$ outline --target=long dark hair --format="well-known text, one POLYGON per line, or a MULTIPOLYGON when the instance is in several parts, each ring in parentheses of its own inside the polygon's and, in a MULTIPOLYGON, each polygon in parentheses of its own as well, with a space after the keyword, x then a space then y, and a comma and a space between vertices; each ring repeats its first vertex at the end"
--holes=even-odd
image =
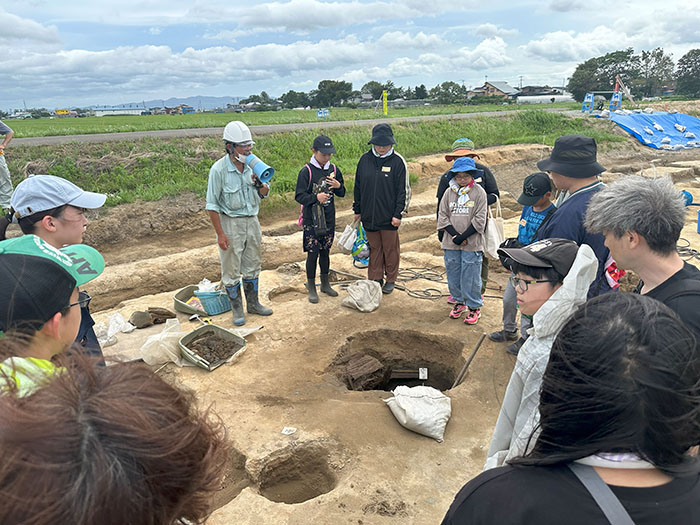
POLYGON ((700 442, 700 358, 694 336, 673 311, 660 302, 637 294, 608 293, 584 303, 561 330, 554 342, 541 387, 539 435, 531 452, 523 457, 512 459, 511 464, 545 465, 564 463, 601 452, 628 452, 637 454, 663 471, 675 475, 699 471, 698 460, 687 456, 687 450, 700 442))
POLYGON ((66 368, 35 393, 23 398, 10 394, 0 396, 0 501, 0 523, 19 523, 36 525, 50 523, 117 525, 132 523, 155 525, 171 524, 181 517, 200 524, 209 515, 211 493, 220 488, 227 451, 222 423, 196 408, 192 394, 171 386, 145 366, 125 363, 102 367, 78 361, 67 364, 66 368))
MULTIPOLYGON (((18 219, 19 226, 24 234, 31 234, 35 233, 36 227, 35 223, 41 221, 44 217, 49 216, 60 218, 68 205, 67 204, 35 213, 18 219)), ((13 215, 15 215, 15 210, 11 207, 8 213, 0 218, 0 241, 5 240, 6 238, 6 231, 12 220, 13 215)))

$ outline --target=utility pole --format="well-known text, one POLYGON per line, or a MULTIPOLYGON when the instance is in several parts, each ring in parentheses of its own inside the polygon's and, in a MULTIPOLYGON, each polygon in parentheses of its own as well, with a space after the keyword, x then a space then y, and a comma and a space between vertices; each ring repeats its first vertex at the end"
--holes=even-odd
POLYGON ((519 89, 522 90, 522 85, 523 75, 520 75, 519 78, 519 89))

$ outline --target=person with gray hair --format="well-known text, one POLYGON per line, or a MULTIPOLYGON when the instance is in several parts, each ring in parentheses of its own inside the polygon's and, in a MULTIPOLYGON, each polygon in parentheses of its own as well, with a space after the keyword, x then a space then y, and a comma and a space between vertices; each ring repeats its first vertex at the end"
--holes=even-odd
POLYGON ((648 178, 636 175, 621 178, 606 187, 592 198, 586 213, 585 224, 588 231, 603 234, 608 248, 618 267, 634 271, 641 279, 634 291, 658 300, 669 306, 696 335, 700 338, 700 270, 682 259, 677 251, 676 246, 685 222, 686 212, 680 191, 675 187, 669 177, 648 178))

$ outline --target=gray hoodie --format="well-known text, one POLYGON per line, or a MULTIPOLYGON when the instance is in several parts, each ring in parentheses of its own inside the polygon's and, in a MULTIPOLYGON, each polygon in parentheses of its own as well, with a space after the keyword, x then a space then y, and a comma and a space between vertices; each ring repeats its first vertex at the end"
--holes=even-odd
POLYGON ((501 466, 514 457, 523 455, 534 446, 537 436, 532 434, 539 421, 539 400, 543 374, 547 366, 553 342, 562 327, 569 319, 578 306, 586 301, 588 289, 596 276, 598 261, 591 247, 585 244, 580 246, 573 264, 562 285, 539 309, 533 317, 533 327, 529 329, 530 336, 520 349, 515 366, 506 391, 490 444, 484 470, 501 466), (531 436, 530 447, 526 447, 531 436))

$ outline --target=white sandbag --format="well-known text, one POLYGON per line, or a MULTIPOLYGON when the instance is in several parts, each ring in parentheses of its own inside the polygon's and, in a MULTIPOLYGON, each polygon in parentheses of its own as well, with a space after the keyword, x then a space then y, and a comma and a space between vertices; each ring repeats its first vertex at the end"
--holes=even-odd
POLYGON ((350 225, 346 225, 346 226, 343 232, 338 238, 337 244, 343 252, 348 253, 352 252, 353 246, 356 239, 357 233, 357 220, 350 225))
POLYGON ((451 415, 451 399, 438 390, 428 386, 419 386, 411 387, 400 385, 392 392, 394 396, 384 400, 399 423, 404 427, 410 430, 442 442, 445 428, 451 415))
POLYGON ((382 296, 381 287, 378 282, 364 279, 352 282, 347 289, 348 295, 342 300, 341 304, 347 307, 356 309, 362 312, 371 312, 377 309, 380 305, 382 296))
POLYGON ((179 345, 179 340, 188 332, 181 332, 180 322, 176 318, 166 319, 165 326, 159 334, 149 336, 140 349, 142 358, 148 365, 161 365, 169 362, 173 362, 180 366, 195 366, 184 360, 181 356, 179 345))
POLYGON ((500 201, 497 196, 496 203, 496 215, 493 217, 490 206, 488 209, 488 217, 484 234, 484 254, 488 257, 494 259, 499 259, 497 251, 503 242, 505 241, 504 226, 501 209, 500 201))

